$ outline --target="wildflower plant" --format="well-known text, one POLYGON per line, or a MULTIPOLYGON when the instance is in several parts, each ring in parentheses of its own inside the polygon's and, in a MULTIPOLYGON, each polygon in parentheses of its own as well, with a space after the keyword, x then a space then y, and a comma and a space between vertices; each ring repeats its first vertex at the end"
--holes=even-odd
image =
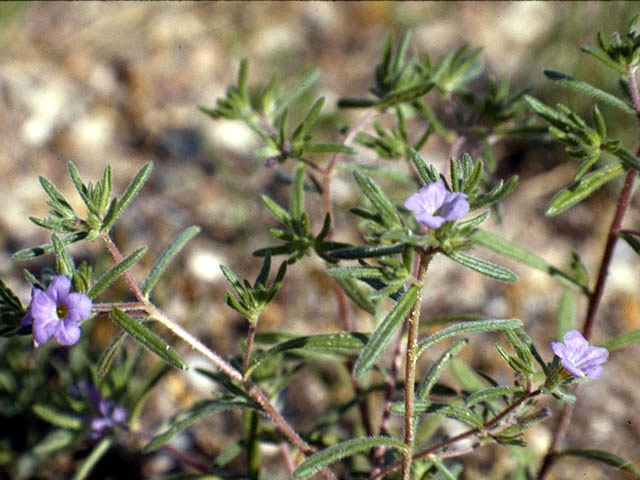
POLYGON ((525 432, 552 417, 557 426, 546 456, 517 455, 512 478, 545 478, 554 463, 569 455, 587 457, 638 475, 640 468, 617 455, 589 447, 564 449, 562 442, 579 390, 576 380, 589 381, 607 375, 609 353, 639 340, 638 330, 612 338, 602 346, 590 345, 615 245, 620 238, 640 253, 639 233, 621 228, 640 165, 640 159, 611 132, 599 104, 640 119, 640 100, 636 78, 640 55, 636 18, 625 37, 598 35, 599 47, 581 47, 616 74, 622 87, 618 96, 557 71, 545 71, 553 82, 595 100, 590 121, 562 104, 552 108, 524 91, 511 94, 507 79, 488 79, 485 93, 472 85, 485 71, 481 50, 464 46, 435 61, 429 54, 408 56, 411 38, 407 33, 396 47, 391 34, 385 40, 369 94, 340 99, 338 108, 365 110, 341 141, 323 140, 317 126, 326 102, 320 97, 306 110, 299 107, 319 74, 311 71, 288 94, 275 76, 254 95, 249 86, 248 62, 241 61, 237 81, 213 107, 199 107, 205 115, 244 122, 262 142, 255 154, 290 184, 288 206, 262 194, 264 208, 273 216, 273 243, 252 253, 261 264, 256 280, 250 283, 225 265, 220 267, 232 290, 226 293, 226 304, 246 319, 247 341, 227 359, 155 304, 153 290, 187 242, 201 232, 198 226, 188 226, 168 245, 142 280, 130 270, 148 251, 145 245, 123 255, 111 233, 151 174, 152 164, 144 164, 119 196, 112 189, 112 169, 107 165, 100 180, 86 183, 74 163, 67 164, 70 179, 87 210, 79 215, 51 181, 40 177, 51 216, 30 220, 51 233, 51 243, 18 251, 13 258, 22 262, 44 255, 51 267, 37 274, 24 270, 33 292, 28 308, 4 282, 0 282, 0 328, 7 351, 26 347, 19 337, 28 337, 38 348, 33 358, 51 358, 61 386, 51 398, 38 398, 33 387, 28 399, 16 404, 52 425, 52 430, 33 447, 43 457, 59 450, 79 450, 92 443, 74 478, 86 478, 101 458, 116 445, 145 455, 161 449, 175 458, 190 475, 178 478, 267 478, 259 446, 272 444, 282 451, 291 478, 393 478, 412 479, 461 478, 465 455, 493 443, 509 449, 527 449, 525 432), (567 153, 579 161, 573 182, 552 197, 545 214, 561 214, 616 177, 626 176, 593 287, 577 251, 571 252, 570 268, 562 269, 491 231, 490 216, 500 220, 519 178, 501 178, 496 145, 515 136, 538 138, 543 132, 565 144, 567 153), (499 282, 517 283, 516 273, 475 253, 478 246, 545 273, 549 281, 565 287, 558 315, 558 342, 535 344, 527 332, 528 319, 449 316, 424 320, 420 315, 432 259, 439 254, 447 259, 436 268, 466 268, 499 282), (257 332, 262 316, 286 283, 288 271, 314 255, 326 267, 338 308, 338 328, 303 336, 287 332, 257 332), (291 379, 320 358, 336 364, 354 393, 345 403, 337 403, 303 430, 295 429, 282 406, 291 379), (188 346, 210 364, 197 372, 212 383, 212 393, 163 421, 154 432, 143 429, 139 418, 164 377, 190 368, 184 356, 188 346), (226 411, 242 411, 243 430, 215 460, 181 451, 169 441, 203 418, 226 411), (496 332, 495 354, 511 372, 498 381, 484 372, 477 372, 456 357, 483 332, 496 332), (360 241, 342 240, 342 224, 336 229, 332 178, 350 171, 360 199, 348 209, 360 241), (77 264, 69 250, 71 244, 90 241, 101 244, 113 261, 108 267, 87 260, 77 264), (98 353, 80 329, 109 320, 120 328, 108 346, 98 353), (450 147, 443 171, 426 161, 421 151, 433 134, 450 147), (129 296, 104 301, 117 279, 124 278, 129 296), (350 310, 371 316, 371 328, 355 331, 350 310), (583 325, 575 325, 576 295, 583 295, 588 303, 583 325), (375 167, 356 162, 362 149, 370 149, 381 159, 375 167), (464 427, 459 434, 448 435, 438 428, 448 418, 464 427), (372 396, 382 395, 382 413, 372 412, 372 396), (293 129, 288 123, 290 109, 301 119, 293 129), (138 345, 134 355, 125 345, 130 337, 138 345), (428 350, 436 360, 426 364, 420 360, 428 350), (151 352, 150 369, 143 361, 143 352, 151 352), (353 422, 340 421, 353 408, 353 422), (55 352, 69 348, 68 360, 55 352), (450 369, 455 384, 442 375, 450 369), (270 267, 279 258, 276 274, 270 267))

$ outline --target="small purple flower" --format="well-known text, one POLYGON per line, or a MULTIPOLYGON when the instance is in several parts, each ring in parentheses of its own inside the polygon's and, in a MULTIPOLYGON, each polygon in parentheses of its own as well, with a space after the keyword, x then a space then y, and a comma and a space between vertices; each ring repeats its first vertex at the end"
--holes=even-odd
POLYGON ((78 323, 90 315, 92 307, 92 300, 87 296, 80 293, 70 293, 71 285, 71 280, 63 275, 58 275, 53 278, 46 291, 34 288, 32 292, 32 297, 28 312, 22 320, 21 325, 32 324, 34 344, 36 348, 54 336, 60 344, 69 346, 74 344, 79 340, 81 333, 78 323))
POLYGON ((462 193, 452 193, 447 191, 443 181, 439 180, 421 188, 418 192, 411 195, 404 203, 404 207, 413 212, 418 222, 430 229, 438 229, 445 221, 454 221, 462 217, 468 213, 469 209, 468 198, 466 194, 462 193))
POLYGON ((86 396, 99 415, 84 417, 91 431, 90 437, 95 438, 100 438, 106 431, 124 423, 127 417, 126 410, 120 406, 116 406, 110 401, 102 397, 102 396, 96 387, 86 382, 82 382, 78 387, 73 387, 72 393, 86 396))
POLYGON ((595 379, 601 376, 603 370, 602 366, 608 359, 609 353, 606 348, 590 346, 588 342, 578 330, 571 330, 564 335, 564 344, 560 342, 552 342, 551 347, 554 353, 561 359, 561 365, 575 377, 583 377, 587 375, 592 378, 595 379))

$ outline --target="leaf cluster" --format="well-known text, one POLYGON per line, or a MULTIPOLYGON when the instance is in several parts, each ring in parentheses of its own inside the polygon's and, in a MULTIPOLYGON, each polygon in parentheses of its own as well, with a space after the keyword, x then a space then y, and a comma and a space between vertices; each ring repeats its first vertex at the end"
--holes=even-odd
POLYGON ((288 159, 301 159, 309 153, 333 153, 338 152, 348 154, 357 153, 354 148, 335 143, 312 143, 311 129, 318 119, 325 99, 318 98, 292 133, 288 131, 288 106, 307 92, 317 80, 319 73, 315 70, 304 76, 295 88, 285 96, 281 95, 281 87, 276 74, 272 77, 269 83, 263 90, 257 106, 252 101, 247 84, 248 61, 244 58, 240 64, 237 83, 228 88, 226 98, 217 99, 215 108, 199 107, 200 111, 215 119, 223 118, 242 121, 259 136, 264 144, 255 152, 258 156, 283 162, 288 159))

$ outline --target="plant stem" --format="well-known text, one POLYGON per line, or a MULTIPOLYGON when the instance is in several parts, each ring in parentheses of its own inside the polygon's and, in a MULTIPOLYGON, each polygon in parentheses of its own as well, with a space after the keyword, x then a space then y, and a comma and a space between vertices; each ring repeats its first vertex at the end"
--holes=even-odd
POLYGON ((249 325, 247 335, 247 339, 243 361, 243 374, 246 372, 249 366, 251 354, 252 346, 255 337, 256 331, 256 324, 250 322, 249 325))
MULTIPOLYGON (((541 394, 543 391, 539 390, 527 393, 515 402, 507 407, 500 413, 481 428, 474 428, 461 433, 427 449, 413 456, 413 459, 417 460, 431 456, 439 458, 448 458, 466 453, 466 449, 454 452, 450 452, 436 453, 461 440, 484 433, 491 429, 513 412, 525 402, 541 394)), ((404 463, 404 459, 395 463, 382 470, 375 473, 371 476, 369 480, 377 480, 402 467, 404 463)))
MULTIPOLYGON (((403 456, 402 465, 402 480, 409 480, 413 455, 413 451, 415 435, 414 423, 415 372, 417 355, 417 340, 419 328, 420 309, 422 301, 422 287, 417 299, 412 307, 407 319, 407 327, 408 335, 406 352, 405 375, 405 442, 407 449, 403 456)), ((433 252, 427 252, 423 251, 420 255, 420 261, 416 278, 421 287, 424 283, 424 279, 429 262, 433 256, 433 252)))
MULTIPOLYGON (((590 296, 582 332, 584 337, 589 340, 593 332, 596 317, 603 295, 609 269, 612 259, 614 250, 625 214, 629 206, 632 196, 634 183, 638 174, 637 170, 631 169, 627 174, 623 188, 618 199, 616 210, 610 227, 594 290, 590 296)), ((565 435, 571 420, 573 409, 573 404, 567 404, 564 408, 557 426, 554 432, 550 446, 543 460, 536 480, 544 480, 549 473, 553 460, 553 455, 560 445, 565 435)), ((637 118, 640 120, 640 97, 637 82, 635 77, 636 67, 627 66, 628 74, 629 88, 637 118)), ((640 158, 640 146, 636 152, 636 156, 640 158)))
MULTIPOLYGON (((216 353, 207 347, 194 336, 167 316, 147 299, 143 295, 139 285, 128 269, 124 274, 126 280, 137 299, 144 305, 148 315, 161 323, 173 333, 184 341, 210 361, 217 368, 230 378, 243 385, 250 395, 262 408, 274 424, 300 451, 306 455, 312 454, 315 450, 302 439, 273 406, 262 391, 250 381, 245 381, 242 374, 230 364, 216 353)), ((117 247, 106 232, 101 235, 104 242, 116 262, 121 262, 123 258, 117 247)), ((326 467, 320 471, 327 479, 335 479, 335 475, 326 467)))

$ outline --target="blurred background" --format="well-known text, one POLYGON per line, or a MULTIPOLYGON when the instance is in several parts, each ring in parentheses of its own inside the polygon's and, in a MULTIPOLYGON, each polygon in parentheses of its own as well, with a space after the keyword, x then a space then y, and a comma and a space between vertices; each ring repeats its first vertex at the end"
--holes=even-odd
MULTIPOLYGON (((337 111, 336 102, 342 96, 363 96, 371 85, 386 33, 414 32, 410 50, 420 55, 427 51, 436 59, 462 44, 484 48, 485 77, 509 75, 514 91, 529 86, 533 95, 549 104, 561 102, 588 116, 589 100, 559 89, 542 75, 543 68, 557 69, 618 94, 617 78, 578 50, 581 43, 595 44, 597 32, 625 31, 637 5, 630 2, 544 3, 439 2, 275 3, 0 3, 0 246, 0 275, 27 303, 30 291, 20 272, 53 266, 47 256, 25 264, 11 261, 13 251, 49 241, 48 234, 27 219, 49 215, 37 175, 48 177, 81 210, 65 167, 72 160, 86 179, 97 180, 107 162, 113 167, 115 192, 120 192, 145 161, 155 162, 149 182, 114 229, 114 238, 125 254, 146 243, 150 250, 133 271, 142 277, 165 247, 182 229, 195 223, 203 228, 157 288, 156 299, 171 315, 194 330, 221 355, 236 355, 246 327, 244 321, 224 304, 225 281, 218 266, 223 263, 245 278, 254 278, 260 266, 250 253, 273 242, 267 230, 275 225, 259 198, 264 192, 285 203, 288 187, 253 154, 258 139, 238 122, 208 118, 197 110, 197 105, 213 106, 235 79, 240 58, 249 59, 249 86, 264 87, 274 71, 289 86, 315 66, 322 74, 304 109, 319 95, 327 98, 323 112, 324 139, 340 143, 339 128, 356 122, 359 111, 337 111)), ((594 280, 613 210, 617 186, 599 191, 587 201, 552 219, 542 216, 550 196, 571 180, 575 167, 559 146, 522 140, 501 147, 500 175, 520 174, 520 184, 505 206, 502 225, 493 222, 490 228, 563 268, 570 260, 570 247, 577 248, 594 280)), ((454 313, 522 318, 529 333, 543 345, 554 339, 554 320, 561 291, 557 283, 528 268, 501 260, 521 277, 515 285, 498 284, 437 258, 429 272, 423 316, 454 313)), ((565 445, 602 448, 640 463, 640 424, 635 409, 640 403, 640 348, 635 346, 613 355, 602 379, 583 387, 565 445)), ((306 259, 291 268, 274 304, 264 314, 259 331, 326 332, 340 330, 330 284, 321 261, 306 259)), ((638 260, 627 246, 619 244, 593 341, 640 327, 638 260)), ((174 412, 207 395, 210 386, 195 375, 171 374, 159 385, 162 392, 143 413, 142 424, 150 430, 174 412)), ((286 416, 302 428, 344 392, 333 392, 315 377, 299 375, 287 400, 286 416)), ((211 459, 240 435, 238 418, 213 416, 195 426, 177 446, 211 459)), ((11 392, 6 379, 0 381, 2 416, 21 432, 0 430, 1 451, 25 451, 38 440, 38 425, 29 420, 29 397, 20 408, 9 409, 11 392)), ((176 468, 170 456, 141 456, 121 451, 128 469, 94 478, 155 478, 176 468)), ((20 470, 7 464, 13 456, 0 455, 0 470, 8 478, 68 478, 79 459, 51 454, 46 474, 28 462, 20 470)), ((503 448, 484 448, 470 459, 464 478, 504 478, 512 460, 503 448)), ((463 359, 497 377, 505 370, 493 346, 495 336, 464 352, 463 359)), ((617 478, 615 472, 587 462, 565 460, 553 470, 557 478, 617 478)), ((609 129, 632 151, 637 147, 638 125, 604 107, 609 129)), ((107 318, 99 318, 84 332, 98 351, 109 343, 117 329, 107 318)), ((335 179, 337 205, 354 205, 360 196, 346 172, 335 179)), ((528 439, 535 451, 545 452, 556 416, 536 429, 528 439)), ((449 147, 434 137, 422 149, 427 160, 442 167, 449 147)), ((98 244, 72 248, 75 258, 109 262, 98 244)), ((346 223, 337 224, 336 240, 359 242, 346 223)), ((626 218, 625 228, 640 228, 636 198, 626 218)), ((359 330, 372 328, 369 317, 354 309, 359 330)), ((113 300, 126 291, 124 281, 113 290, 113 300)), ((181 344, 177 347, 191 361, 197 361, 181 344)), ((273 452, 273 471, 278 473, 278 452, 273 452)), ((577 315, 583 319, 585 304, 580 300, 577 315)))

